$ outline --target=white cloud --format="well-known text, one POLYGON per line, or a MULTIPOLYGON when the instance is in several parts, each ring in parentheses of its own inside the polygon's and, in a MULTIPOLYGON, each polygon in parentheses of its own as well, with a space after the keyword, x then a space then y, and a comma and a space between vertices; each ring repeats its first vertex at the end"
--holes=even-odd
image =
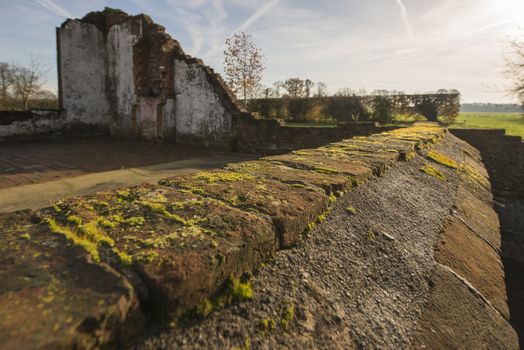
POLYGON ((407 31, 410 38, 410 39, 414 39, 414 35, 412 27, 410 22, 409 19, 406 7, 403 2, 402 0, 395 0, 399 7, 400 8, 402 21, 407 31))
POLYGON ((51 0, 35 0, 37 3, 46 9, 50 12, 60 17, 73 18, 74 16, 68 11, 58 4, 51 0))
POLYGON ((248 18, 240 27, 240 28, 245 30, 255 23, 258 20, 265 14, 273 7, 277 5, 280 1, 281 0, 271 0, 263 5, 255 11, 255 13, 248 18))

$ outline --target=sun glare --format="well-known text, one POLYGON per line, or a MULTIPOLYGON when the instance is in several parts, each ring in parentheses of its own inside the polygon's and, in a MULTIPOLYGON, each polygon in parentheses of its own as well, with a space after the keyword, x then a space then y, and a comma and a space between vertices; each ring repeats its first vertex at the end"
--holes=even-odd
POLYGON ((513 19, 520 23, 524 24, 524 0, 490 0, 490 9, 501 15, 507 15, 508 19, 513 19))

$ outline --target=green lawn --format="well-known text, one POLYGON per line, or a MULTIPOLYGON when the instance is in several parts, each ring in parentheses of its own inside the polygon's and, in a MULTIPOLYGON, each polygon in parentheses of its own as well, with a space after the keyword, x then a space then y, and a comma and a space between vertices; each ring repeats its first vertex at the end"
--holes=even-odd
POLYGON ((455 122, 451 127, 465 127, 488 128, 506 129, 506 134, 520 136, 524 138, 524 116, 519 113, 460 113, 455 122))

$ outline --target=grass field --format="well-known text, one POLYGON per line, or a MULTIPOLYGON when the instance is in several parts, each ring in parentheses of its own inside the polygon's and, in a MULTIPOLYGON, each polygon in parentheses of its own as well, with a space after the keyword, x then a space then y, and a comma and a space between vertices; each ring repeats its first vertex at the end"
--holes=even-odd
POLYGON ((519 113, 460 113, 455 122, 451 127, 465 127, 488 128, 505 129, 507 134, 520 136, 524 138, 524 116, 519 113))

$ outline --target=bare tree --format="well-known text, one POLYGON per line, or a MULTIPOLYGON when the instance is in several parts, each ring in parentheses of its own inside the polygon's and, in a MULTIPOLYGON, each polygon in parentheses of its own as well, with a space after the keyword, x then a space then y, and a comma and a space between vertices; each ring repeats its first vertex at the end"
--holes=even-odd
POLYGON ((259 83, 257 83, 248 93, 248 98, 251 99, 255 99, 262 98, 263 96, 264 91, 266 87, 263 85, 259 83))
POLYGON ((311 95, 312 90, 315 84, 314 82, 309 79, 305 79, 304 84, 305 97, 308 97, 308 99, 311 95))
POLYGON ((12 64, 11 72, 12 72, 11 78, 14 97, 22 106, 23 110, 27 110, 29 107, 29 103, 30 99, 34 98, 42 91, 43 79, 48 70, 45 64, 33 57, 29 67, 25 67, 12 64))
POLYGON ((317 82, 316 87, 317 85, 317 89, 316 94, 315 96, 320 97, 324 97, 328 95, 327 92, 327 86, 325 83, 321 82, 317 82))
POLYGON ((343 97, 351 96, 355 95, 355 93, 352 88, 345 87, 340 89, 335 93, 335 96, 345 96, 343 97))
POLYGON ((303 97, 304 95, 304 90, 305 84, 304 80, 303 80, 299 78, 290 78, 285 81, 283 86, 284 88, 287 92, 290 97, 294 98, 303 97))
POLYGON ((241 96, 244 102, 244 106, 246 106, 248 97, 253 95, 258 88, 262 77, 262 73, 264 69, 264 57, 260 49, 257 48, 250 35, 241 30, 233 34, 234 35, 226 40, 226 47, 224 53, 224 61, 226 80, 233 92, 241 96))
POLYGON ((267 99, 273 97, 274 93, 274 90, 272 88, 268 87, 266 87, 262 92, 262 94, 263 98, 267 99))
POLYGON ((510 90, 514 94, 517 96, 524 106, 524 41, 516 39, 509 42, 512 49, 512 55, 506 59, 507 64, 506 75, 514 81, 514 83, 510 90))
POLYGON ((284 86, 284 82, 280 81, 278 81, 273 83, 274 89, 274 94, 277 98, 281 97, 281 90, 283 87, 284 86))
POLYGON ((0 97, 4 100, 8 98, 9 96, 9 91, 12 84, 12 72, 11 68, 8 63, 1 63, 0 61, 0 97))

